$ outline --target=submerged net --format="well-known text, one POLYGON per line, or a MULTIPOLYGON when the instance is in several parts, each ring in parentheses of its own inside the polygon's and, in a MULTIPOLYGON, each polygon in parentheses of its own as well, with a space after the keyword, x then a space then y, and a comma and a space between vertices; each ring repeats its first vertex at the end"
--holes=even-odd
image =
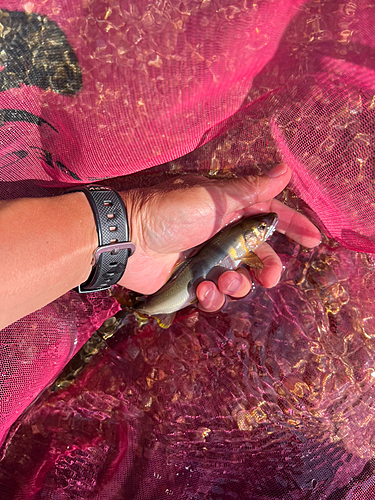
POLYGON ((160 330, 154 321, 140 328, 130 314, 115 336, 103 343, 92 340, 80 362, 87 365, 89 349, 97 353, 75 380, 76 366, 26 409, 107 318, 111 318, 127 299, 127 293, 116 286, 112 293, 78 295, 74 291, 1 331, 1 425, 3 444, 0 471, 0 497, 10 499, 200 499, 367 500, 375 498, 374 434, 375 430, 374 390, 375 286, 375 213, 374 134, 375 8, 369 1, 225 1, 67 1, 0 2, 0 198, 54 196, 73 184, 103 180, 118 190, 151 185, 171 176, 191 172, 220 176, 267 172, 278 160, 285 159, 293 170, 292 186, 281 195, 284 202, 307 213, 325 233, 322 245, 313 250, 306 250, 276 234, 270 241, 286 266, 280 283, 269 291, 257 285, 247 298, 229 302, 221 313, 209 315, 190 308, 181 312, 169 331, 160 330))

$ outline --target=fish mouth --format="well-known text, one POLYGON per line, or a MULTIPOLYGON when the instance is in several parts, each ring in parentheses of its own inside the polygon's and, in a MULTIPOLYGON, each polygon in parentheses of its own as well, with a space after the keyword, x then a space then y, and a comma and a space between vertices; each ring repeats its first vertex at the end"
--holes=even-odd
POLYGON ((275 232, 277 224, 278 224, 278 217, 276 213, 273 213, 268 215, 273 216, 273 219, 267 232, 265 237, 265 241, 275 232))

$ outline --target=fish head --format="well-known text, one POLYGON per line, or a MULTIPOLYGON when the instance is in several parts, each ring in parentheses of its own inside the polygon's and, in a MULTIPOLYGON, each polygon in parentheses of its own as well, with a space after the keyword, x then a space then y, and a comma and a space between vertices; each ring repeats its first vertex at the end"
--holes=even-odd
POLYGON ((264 242, 272 235, 275 230, 278 221, 278 217, 276 213, 269 213, 265 214, 260 214, 252 217, 248 219, 244 222, 244 234, 245 244, 248 250, 252 251, 262 244, 264 242))

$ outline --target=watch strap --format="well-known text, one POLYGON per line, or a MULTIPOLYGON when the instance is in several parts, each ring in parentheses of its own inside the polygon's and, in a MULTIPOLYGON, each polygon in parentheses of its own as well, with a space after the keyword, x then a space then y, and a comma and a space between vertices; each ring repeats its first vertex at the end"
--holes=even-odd
POLYGON ((114 190, 108 187, 93 185, 79 186, 69 189, 64 193, 68 193, 80 191, 84 192, 89 202, 94 214, 98 236, 98 247, 94 254, 94 263, 92 271, 88 279, 76 288, 79 293, 87 293, 105 290, 109 288, 120 280, 124 273, 128 258, 134 252, 135 248, 134 244, 130 242, 130 232, 128 223, 126 207, 120 195, 114 190))

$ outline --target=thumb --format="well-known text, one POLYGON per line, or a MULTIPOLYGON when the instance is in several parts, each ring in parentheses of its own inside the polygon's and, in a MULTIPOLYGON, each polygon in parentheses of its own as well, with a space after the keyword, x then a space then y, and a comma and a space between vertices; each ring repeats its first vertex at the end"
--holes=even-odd
POLYGON ((227 180, 219 180, 207 187, 216 209, 216 213, 221 215, 221 220, 217 220, 220 227, 215 227, 215 232, 221 227, 242 216, 247 208, 254 205, 271 200, 281 192, 289 182, 291 177, 291 171, 286 164, 282 163, 273 168, 270 172, 261 176, 249 176, 227 180))

